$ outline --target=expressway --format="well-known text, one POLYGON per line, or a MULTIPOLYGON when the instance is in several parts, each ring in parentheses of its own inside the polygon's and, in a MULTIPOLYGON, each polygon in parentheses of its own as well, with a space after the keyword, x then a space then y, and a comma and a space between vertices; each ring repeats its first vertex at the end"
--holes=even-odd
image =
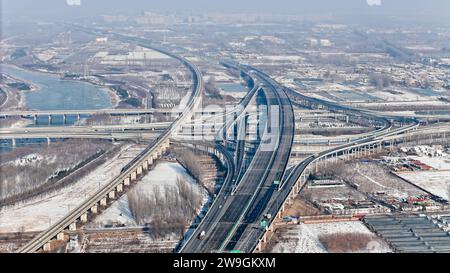
POLYGON ((248 169, 233 191, 231 185, 224 185, 224 189, 218 194, 215 202, 194 233, 180 251, 187 252, 208 252, 221 251, 226 246, 229 239, 236 231, 240 222, 250 209, 252 215, 256 215, 260 208, 260 201, 266 199, 266 192, 260 190, 267 185, 271 185, 275 179, 281 179, 289 157, 294 133, 294 116, 290 102, 283 90, 272 81, 260 75, 257 75, 264 84, 261 90, 264 94, 267 105, 267 118, 265 122, 261 122, 264 127, 264 132, 261 138, 261 142, 248 169), (199 238, 199 234, 205 230, 205 238, 199 238))
POLYGON ((159 136, 163 130, 167 129, 172 124, 169 122, 160 122, 158 123, 130 124, 126 125, 103 125, 81 126, 55 126, 33 127, 24 127, 0 129, 0 139, 19 139, 54 138, 81 138, 104 139, 113 139, 117 140, 124 139, 153 139, 159 136))
MULTIPOLYGON (((38 235, 17 251, 22 252, 33 252, 41 248, 51 240, 55 238, 65 229, 75 225, 79 220, 83 221, 83 215, 87 215, 87 213, 94 213, 92 208, 102 204, 102 200, 106 199, 113 196, 115 191, 119 191, 123 185, 126 185, 126 181, 135 180, 141 171, 147 168, 148 162, 163 151, 169 144, 169 139, 180 127, 192 114, 201 102, 201 92, 203 88, 203 80, 200 70, 186 59, 162 49, 151 46, 147 41, 140 39, 138 45, 152 49, 169 56, 179 61, 189 69, 192 73, 193 82, 191 94, 186 107, 181 114, 157 139, 153 141, 135 158, 126 165, 118 176, 114 178, 106 185, 91 196, 87 197, 85 201, 47 229, 38 235)), ((119 38, 125 41, 134 41, 136 39, 121 35, 119 38)))
POLYGON ((4 111, 0 112, 0 117, 21 116, 27 116, 31 117, 38 116, 73 115, 75 116, 80 115, 100 115, 104 114, 113 115, 141 115, 158 113, 167 114, 178 113, 178 110, 166 109, 143 109, 134 108, 130 109, 102 109, 94 110, 90 109, 84 110, 22 110, 4 111))
MULTIPOLYGON (((346 152, 356 148, 378 143, 388 138, 417 128, 420 124, 413 118, 409 118, 386 115, 382 117, 360 110, 306 97, 306 99, 320 105, 324 105, 334 111, 354 114, 377 120, 381 125, 379 129, 356 139, 347 140, 348 143, 326 151, 311 156, 299 164, 284 178, 284 174, 289 156, 293 138, 294 117, 290 100, 286 93, 292 93, 292 91, 282 87, 272 80, 264 73, 248 66, 241 66, 260 80, 263 84, 262 88, 266 97, 268 106, 277 105, 281 108, 280 125, 280 132, 275 134, 279 142, 275 149, 282 152, 274 152, 261 151, 260 147, 264 142, 264 137, 248 169, 241 181, 237 181, 237 188, 233 189, 231 185, 224 185, 224 190, 220 192, 209 212, 181 250, 185 252, 206 252, 238 250, 248 252, 253 250, 265 232, 257 226, 267 213, 276 215, 287 196, 292 190, 293 186, 309 164, 324 157, 346 152), (412 123, 412 125, 394 129, 391 120, 397 120, 412 123), (273 186, 275 180, 282 180, 281 186, 273 186), (205 236, 198 236, 203 232, 205 236)), ((265 130, 264 136, 270 131, 275 130, 274 119, 268 119, 265 130)))

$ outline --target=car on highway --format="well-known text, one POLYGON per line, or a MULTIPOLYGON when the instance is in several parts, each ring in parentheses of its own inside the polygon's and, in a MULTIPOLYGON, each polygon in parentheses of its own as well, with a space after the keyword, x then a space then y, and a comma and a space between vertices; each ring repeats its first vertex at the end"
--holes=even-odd
POLYGON ((206 232, 204 230, 200 232, 198 236, 198 239, 201 240, 205 237, 206 232))

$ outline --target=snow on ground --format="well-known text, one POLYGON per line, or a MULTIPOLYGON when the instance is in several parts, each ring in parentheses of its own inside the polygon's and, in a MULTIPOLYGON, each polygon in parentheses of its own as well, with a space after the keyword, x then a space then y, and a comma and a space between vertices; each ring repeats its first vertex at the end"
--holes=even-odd
POLYGON ((446 170, 444 171, 424 171, 402 172, 398 172, 397 175, 421 187, 435 195, 439 196, 446 199, 450 201, 450 170, 446 170))
POLYGON ((94 171, 80 179, 76 183, 43 197, 36 198, 13 206, 1 208, 0 215, 0 232, 35 231, 40 231, 45 229, 65 215, 71 210, 82 203, 87 197, 95 193, 100 187, 104 185, 120 173, 121 168, 130 161, 131 154, 137 155, 141 150, 132 145, 125 145, 122 149, 114 158, 97 167, 94 171))
POLYGON ((25 166, 30 164, 31 163, 35 163, 41 161, 42 161, 43 157, 42 155, 33 153, 34 154, 29 154, 13 161, 12 165, 17 166, 15 167, 21 166, 25 166))
MULTIPOLYGON (((176 162, 161 162, 156 165, 154 169, 144 176, 140 182, 136 185, 136 189, 141 192, 149 193, 153 191, 158 187, 161 195, 164 195, 164 187, 166 186, 177 187, 177 179, 182 178, 196 187, 194 188, 203 194, 203 206, 209 198, 205 189, 201 187, 195 182, 194 178, 187 173, 183 166, 176 162)), ((115 202, 99 216, 95 218, 95 222, 91 226, 102 226, 108 223, 124 224, 128 226, 136 226, 137 224, 134 219, 129 208, 128 203, 127 195, 124 195, 115 202)))
MULTIPOLYGON (((325 253, 327 252, 325 248, 319 240, 319 236, 340 233, 361 233, 375 236, 364 224, 358 221, 350 221, 346 222, 332 222, 328 223, 306 224, 302 223, 292 226, 292 228, 288 229, 286 234, 282 236, 281 240, 277 242, 272 251, 276 253, 282 252, 283 253, 325 253)), ((391 252, 391 251, 387 244, 380 240, 374 240, 367 245, 367 249, 362 252, 391 252)))
POLYGON ((410 156, 406 157, 412 159, 417 160, 437 170, 442 170, 442 171, 446 170, 450 171, 450 156, 447 155, 446 157, 439 157, 419 156, 410 156))
POLYGON ((32 124, 34 123, 30 120, 26 119, 20 119, 18 120, 9 126, 9 128, 22 128, 27 126, 31 124, 32 124))

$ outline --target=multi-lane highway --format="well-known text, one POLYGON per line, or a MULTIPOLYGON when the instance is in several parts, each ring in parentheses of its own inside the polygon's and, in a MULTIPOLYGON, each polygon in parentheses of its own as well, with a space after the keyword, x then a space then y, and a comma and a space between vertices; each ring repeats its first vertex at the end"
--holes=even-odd
POLYGON ((231 185, 225 185, 225 189, 218 195, 215 203, 210 209, 210 213, 206 215, 194 233, 182 249, 183 252, 207 252, 222 251, 227 245, 231 237, 241 232, 240 225, 243 219, 250 220, 258 215, 267 199, 267 193, 263 188, 273 183, 276 179, 281 179, 289 157, 294 131, 294 121, 292 107, 284 91, 271 80, 264 76, 256 73, 263 85, 262 89, 267 105, 266 119, 260 119, 260 126, 264 126, 264 132, 261 137, 261 141, 249 167, 236 188, 232 193, 231 185), (204 236, 199 235, 204 232, 204 236))

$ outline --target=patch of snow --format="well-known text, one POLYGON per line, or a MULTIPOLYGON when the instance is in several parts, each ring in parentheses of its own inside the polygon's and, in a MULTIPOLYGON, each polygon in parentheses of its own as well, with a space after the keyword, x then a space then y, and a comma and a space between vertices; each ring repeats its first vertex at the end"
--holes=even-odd
MULTIPOLYGON (((342 233, 358 233, 372 235, 376 238, 374 234, 362 223, 358 221, 348 221, 346 222, 335 222, 325 223, 309 224, 301 223, 292 227, 274 247, 272 252, 307 253, 323 253, 327 252, 325 248, 318 238, 322 235, 326 235, 342 233)), ((374 240, 367 245, 367 249, 362 252, 391 252, 391 251, 387 244, 379 240, 374 240)))
POLYGON ((450 201, 450 191, 449 193, 450 185, 450 169, 445 171, 424 171, 402 172, 398 172, 397 175, 421 187, 435 195, 439 196, 445 199, 450 201))
POLYGON ((47 228, 80 204, 89 196, 93 195, 99 188, 107 184, 112 179, 119 174, 124 165, 130 161, 130 154, 137 155, 142 149, 137 149, 132 145, 125 145, 122 149, 114 158, 99 166, 93 171, 72 184, 48 195, 34 199, 28 200, 22 203, 7 207, 0 208, 0 232, 35 231, 41 231, 47 228))
MULTIPOLYGON (((166 187, 174 187, 178 188, 177 183, 178 178, 182 178, 193 186, 195 191, 196 189, 203 197, 202 208, 208 199, 208 192, 197 184, 193 177, 188 174, 181 164, 174 162, 161 162, 154 166, 156 167, 143 177, 136 186, 136 190, 140 192, 149 193, 154 191, 158 188, 160 195, 164 197, 164 191, 166 187)), ((95 226, 101 226, 112 222, 129 226, 136 226, 137 224, 134 219, 129 208, 127 195, 123 195, 107 209, 102 214, 97 217, 92 225, 95 226)))

